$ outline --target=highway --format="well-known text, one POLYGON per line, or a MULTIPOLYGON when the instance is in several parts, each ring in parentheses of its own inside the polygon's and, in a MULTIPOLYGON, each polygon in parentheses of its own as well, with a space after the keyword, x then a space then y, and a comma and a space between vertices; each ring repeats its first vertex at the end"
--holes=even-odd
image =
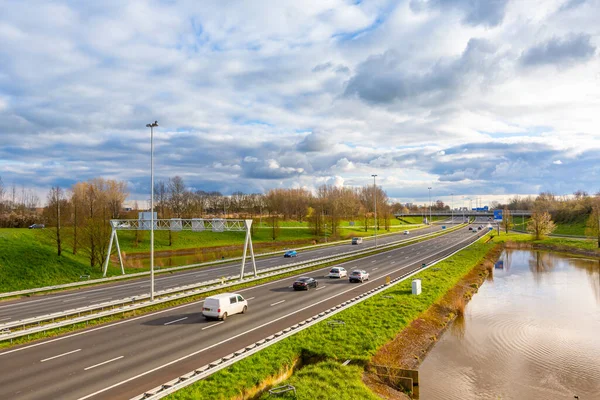
POLYGON ((329 268, 305 274, 319 278, 319 287, 306 292, 293 292, 291 285, 295 278, 287 278, 238 291, 250 302, 248 314, 232 316, 225 321, 206 321, 200 314, 202 301, 196 302, 71 334, 0 352, 0 398, 13 399, 127 399, 239 349, 373 288, 384 282, 386 276, 395 277, 419 268, 422 262, 430 262, 463 247, 487 231, 471 232, 466 227, 438 238, 341 264, 347 269, 360 268, 370 272, 371 280, 361 284, 350 284, 346 279, 332 280, 322 278, 329 268))
MULTIPOLYGON (((40 295, 8 301, 0 302, 0 324, 22 319, 34 317, 104 302, 132 297, 150 292, 149 276, 120 282, 44 295, 40 295)), ((169 274, 155 275, 155 291, 217 279, 224 276, 239 274, 242 261, 176 272, 169 274)), ((281 255, 260 258, 256 260, 257 270, 293 263, 314 258, 341 254, 345 252, 374 247, 376 241, 372 240, 365 241, 360 245, 351 245, 349 240, 341 244, 309 250, 299 251, 297 257, 285 258, 281 255)), ((378 245, 389 243, 401 239, 409 240, 422 235, 442 229, 434 225, 423 229, 416 230, 405 236, 400 233, 378 237, 378 245)), ((247 260, 245 270, 252 271, 252 263, 247 260)))

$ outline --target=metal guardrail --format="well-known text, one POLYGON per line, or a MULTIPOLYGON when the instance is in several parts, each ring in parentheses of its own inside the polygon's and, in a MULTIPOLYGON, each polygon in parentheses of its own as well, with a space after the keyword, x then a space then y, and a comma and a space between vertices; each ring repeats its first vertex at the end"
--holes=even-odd
MULTIPOLYGON (((92 305, 26 319, 8 322, 0 325, 0 341, 11 340, 52 329, 76 324, 112 315, 135 310, 146 307, 229 287, 270 277, 331 262, 339 261, 360 255, 367 255, 371 253, 378 253, 403 244, 411 244, 433 236, 437 236, 460 229, 461 225, 444 231, 431 233, 407 240, 401 240, 377 247, 347 252, 340 255, 323 257, 282 266, 277 266, 261 270, 256 277, 240 280, 238 275, 226 277, 225 281, 218 279, 162 290, 155 293, 155 301, 143 301, 150 298, 150 294, 145 294, 92 305), (24 328, 33 324, 33 328, 24 328), (92 311, 102 310, 93 314, 92 311), (76 315, 77 317, 64 319, 76 315), (55 322, 58 318, 62 321, 55 322), (112 308, 105 311, 108 307, 112 308), (23 328, 18 330, 14 328, 23 328)), ((250 276, 254 274, 250 272, 244 276, 250 276)))
MULTIPOLYGON (((30 294, 70 288, 105 283, 109 283, 115 281, 140 277, 150 275, 150 271, 141 272, 125 275, 119 275, 106 278, 91 279, 63 284, 42 287, 10 292, 0 293, 0 298, 13 297, 30 294)), ((202 263, 191 264, 182 266, 165 268, 155 267, 155 274, 161 274, 169 272, 177 271, 218 264, 224 264, 236 261, 240 261, 244 257, 235 257, 233 258, 210 261, 202 263)), ((296 248, 299 250, 305 250, 338 245, 347 242, 347 239, 338 241, 307 246, 296 248)), ((287 250, 279 250, 275 251, 256 254, 255 258, 271 256, 284 253, 287 250)), ((400 232, 391 232, 378 235, 379 238, 385 236, 396 235, 400 232)), ((374 240, 374 236, 364 237, 364 240, 374 240)), ((79 277, 82 279, 83 275, 79 277)))
MULTIPOLYGON (((419 273, 425 269, 421 268, 392 279, 389 284, 383 284, 351 299, 343 302, 322 312, 245 347, 172 380, 147 391, 129 400, 156 400, 162 398, 213 374, 280 341, 293 335, 330 317, 378 294, 419 273)), ((469 247, 488 234, 487 233, 466 246, 440 259, 430 263, 426 269, 453 256, 457 253, 469 247)))

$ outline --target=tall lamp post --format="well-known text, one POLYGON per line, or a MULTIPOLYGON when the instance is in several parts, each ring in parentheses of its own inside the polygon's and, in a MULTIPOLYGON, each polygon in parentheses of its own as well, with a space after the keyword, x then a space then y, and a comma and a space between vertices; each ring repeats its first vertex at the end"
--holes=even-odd
POLYGON ((454 212, 453 207, 453 193, 451 193, 452 198, 451 203, 451 212, 452 218, 451 216, 452 223, 454 223, 453 210, 454 212))
POLYGON ((431 207, 431 191, 432 187, 428 187, 429 193, 429 224, 431 224, 432 223, 431 218, 432 218, 431 207))
POLYGON ((150 262, 151 274, 151 301, 155 300, 154 299, 154 210, 153 212, 154 204, 154 189, 153 158, 153 129, 158 126, 157 120, 153 123, 147 124, 146 127, 149 127, 151 131, 151 211, 151 233, 150 240, 151 250, 150 248, 151 256, 150 262))
POLYGON ((374 174, 370 176, 372 176, 374 181, 374 207, 375 227, 375 247, 377 247, 377 217, 376 198, 376 185, 375 180, 377 176, 378 175, 374 174))

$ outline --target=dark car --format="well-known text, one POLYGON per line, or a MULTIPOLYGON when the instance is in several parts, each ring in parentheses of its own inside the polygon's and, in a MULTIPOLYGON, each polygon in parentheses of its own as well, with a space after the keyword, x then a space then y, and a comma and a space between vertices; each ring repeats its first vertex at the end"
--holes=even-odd
POLYGON ((309 290, 311 286, 312 287, 316 288, 318 286, 318 282, 313 278, 309 277, 299 277, 293 284, 293 289, 296 290, 309 290))
POLYGON ((41 229, 45 228, 45 225, 43 224, 34 224, 28 227, 30 229, 41 229))
POLYGON ((285 259, 286 258, 291 257, 296 257, 297 255, 297 251, 295 250, 290 250, 288 251, 284 254, 285 259))
POLYGON ((473 227, 469 227, 468 229, 469 231, 473 231, 473 227))

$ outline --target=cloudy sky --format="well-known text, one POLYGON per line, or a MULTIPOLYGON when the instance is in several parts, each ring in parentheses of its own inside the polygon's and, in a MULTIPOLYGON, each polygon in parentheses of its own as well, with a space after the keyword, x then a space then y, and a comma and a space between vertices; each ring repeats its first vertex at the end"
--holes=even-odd
POLYGON ((277 187, 315 187, 324 183, 358 186, 372 183, 371 174, 390 196, 401 201, 427 201, 430 186, 432 198, 462 202, 462 197, 503 200, 515 194, 536 194, 544 190, 564 195, 582 189, 594 194, 600 187, 600 0, 387 0, 125 1, 0 1, 0 174, 5 186, 23 186, 46 193, 51 185, 71 186, 74 182, 99 177, 128 181, 132 200, 149 198, 150 132, 144 125, 157 119, 160 127, 155 130, 155 180, 180 175, 191 189, 260 192, 277 187))

